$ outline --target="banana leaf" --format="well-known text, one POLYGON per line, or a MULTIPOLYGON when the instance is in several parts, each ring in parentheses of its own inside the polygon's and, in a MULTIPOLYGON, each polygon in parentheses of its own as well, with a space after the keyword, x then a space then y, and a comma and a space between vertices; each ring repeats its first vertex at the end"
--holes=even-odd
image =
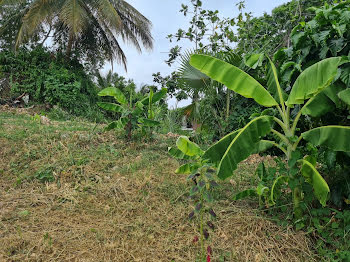
POLYGON ((296 104, 303 104, 306 100, 311 98, 323 90, 330 85, 337 75, 339 65, 341 61, 341 57, 334 57, 325 59, 309 67, 304 71, 300 75, 295 82, 293 86, 290 94, 286 104, 290 107, 296 104))
POLYGON ((311 184, 314 190, 314 194, 319 201, 322 205, 322 206, 326 206, 326 202, 328 199, 328 197, 330 190, 327 183, 311 163, 305 160, 301 160, 302 165, 301 170, 302 175, 303 175, 308 183, 311 184))
POLYGON ((203 155, 204 151, 196 144, 189 140, 189 138, 184 136, 180 136, 182 137, 179 137, 176 143, 177 146, 179 150, 181 150, 185 155, 190 156, 199 156, 203 155))
POLYGON ((350 152, 350 127, 346 126, 325 126, 316 128, 301 134, 304 139, 316 146, 325 146, 335 151, 350 152))
MULTIPOLYGON (((237 165, 251 155, 256 149, 257 144, 261 139, 261 137, 265 136, 271 131, 272 117, 267 116, 263 116, 254 119, 238 132, 229 145, 226 150, 219 164, 218 169, 218 175, 220 179, 225 179, 233 175, 233 171, 237 169, 237 165)), ((223 146, 227 145, 227 141, 221 144, 219 142, 217 145, 217 150, 213 149, 214 150, 221 154, 223 150, 223 146)))
POLYGON ((257 81, 252 77, 240 69, 230 64, 216 58, 204 55, 192 55, 190 62, 191 65, 210 77, 215 80, 223 84, 228 88, 241 95, 247 98, 251 98, 255 100, 258 104, 268 107, 279 105, 276 101, 266 89, 257 81))
POLYGON ((113 87, 109 87, 104 89, 97 94, 100 96, 111 96, 115 98, 117 102, 118 102, 123 105, 129 104, 125 96, 120 89, 113 87))

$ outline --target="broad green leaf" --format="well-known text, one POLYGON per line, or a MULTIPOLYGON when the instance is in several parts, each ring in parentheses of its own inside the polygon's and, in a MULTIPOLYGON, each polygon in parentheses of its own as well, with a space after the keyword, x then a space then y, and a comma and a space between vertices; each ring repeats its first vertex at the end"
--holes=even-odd
POLYGON ((272 187, 271 190, 270 198, 272 205, 274 205, 276 204, 275 200, 281 195, 281 186, 286 183, 288 182, 289 178, 286 176, 279 176, 274 182, 272 187))
POLYGON ((238 200, 245 199, 245 198, 254 196, 254 197, 258 196, 256 190, 254 189, 247 189, 249 190, 245 190, 241 192, 240 192, 233 196, 233 200, 238 200))
POLYGON ((126 105, 128 102, 126 98, 122 92, 122 91, 117 88, 113 87, 109 87, 104 89, 97 94, 100 96, 111 96, 115 98, 117 102, 118 102, 123 105, 126 105))
POLYGON ((343 91, 338 94, 339 98, 348 105, 350 105, 350 88, 347 89, 343 91))
POLYGON ((174 147, 170 147, 169 149, 168 147, 168 153, 175 158, 183 160, 186 160, 193 159, 193 157, 190 157, 186 155, 180 150, 174 147))
MULTIPOLYGON (((162 88, 161 90, 153 94, 152 101, 153 104, 157 102, 166 96, 167 92, 167 88, 162 88)), ((148 105, 149 103, 149 95, 140 101, 144 105, 148 105)))
POLYGON ((304 71, 300 75, 297 79, 293 86, 287 102, 285 103, 290 107, 296 104, 303 104, 305 100, 312 98, 313 96, 317 94, 330 85, 335 78, 337 74, 339 65, 341 61, 341 57, 334 57, 325 59, 309 67, 304 71))
POLYGON ((109 111, 116 112, 122 112, 123 110, 123 109, 120 105, 112 103, 102 102, 98 102, 97 105, 102 108, 109 111))
POLYGON ((185 164, 181 166, 174 172, 177 174, 191 174, 195 171, 200 167, 198 164, 185 164))
POLYGON ((228 88, 241 95, 247 98, 252 98, 261 105, 268 107, 274 106, 278 105, 278 104, 268 91, 257 81, 252 77, 240 69, 230 64, 216 58, 204 55, 192 55, 190 62, 191 65, 210 77, 214 80, 223 84, 228 88))
POLYGON ((301 160, 302 165, 301 170, 302 175, 303 175, 308 183, 311 184, 314 190, 314 194, 319 201, 322 205, 322 206, 326 206, 326 201, 327 201, 330 190, 327 183, 311 163, 305 160, 301 160))
POLYGON ((244 57, 243 62, 244 60, 244 64, 250 68, 255 69, 260 66, 261 66, 264 58, 264 54, 262 53, 256 53, 252 54, 249 54, 245 56, 244 57))
POLYGON ((199 156, 203 155, 204 152, 203 151, 198 145, 193 142, 189 140, 189 138, 184 136, 180 136, 177 141, 176 144, 179 150, 181 150, 185 155, 192 156, 199 156))
POLYGON ((265 136, 271 131, 272 127, 271 128, 272 117, 267 116, 263 116, 257 118, 253 120, 240 130, 231 142, 222 158, 218 167, 218 175, 220 179, 225 179, 233 175, 233 171, 237 168, 238 163, 244 160, 252 154, 256 148, 256 144, 260 141, 261 137, 265 136))
POLYGON ((140 119, 140 122, 144 125, 149 127, 153 127, 161 125, 160 124, 160 122, 159 121, 151 120, 152 119, 142 118, 144 119, 140 119))
POLYGON ((331 85, 326 88, 320 93, 316 95, 313 99, 302 108, 302 112, 304 115, 308 115, 312 117, 319 117, 325 114, 326 113, 333 111, 335 108, 339 106, 339 102, 338 93, 345 88, 340 85, 331 85))
POLYGON ((303 138, 311 143, 316 146, 325 146, 335 151, 339 151, 350 152, 350 127, 346 126, 325 126, 313 129, 302 134, 303 138))
POLYGON ((219 163, 224 155, 227 149, 230 145, 232 141, 240 131, 241 130, 237 130, 227 135, 217 142, 210 147, 206 150, 203 156, 203 159, 207 159, 211 162, 215 164, 215 163, 219 163))
POLYGON ((137 101, 135 104, 134 108, 132 112, 133 115, 137 117, 143 114, 144 112, 144 105, 141 103, 143 102, 137 101))

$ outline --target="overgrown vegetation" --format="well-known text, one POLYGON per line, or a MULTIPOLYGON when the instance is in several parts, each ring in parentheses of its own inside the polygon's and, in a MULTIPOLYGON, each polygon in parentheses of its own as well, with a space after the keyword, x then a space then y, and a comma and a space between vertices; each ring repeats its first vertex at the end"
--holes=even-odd
POLYGON ((0 208, 0 261, 60 261, 65 257, 73 260, 154 261, 350 261, 349 245, 350 225, 350 44, 350 1, 293 0, 275 8, 272 13, 257 17, 245 11, 245 1, 235 1, 238 12, 237 17, 222 17, 219 10, 206 10, 204 0, 187 0, 181 6, 180 11, 189 22, 188 26, 168 35, 170 42, 189 41, 194 47, 185 51, 175 43, 165 63, 170 66, 179 65, 167 76, 153 73, 154 83, 137 86, 132 79, 126 79, 111 70, 105 75, 99 71, 106 62, 115 60, 126 67, 126 57, 118 41, 125 40, 141 51, 141 46, 152 49, 151 22, 126 1, 106 0, 56 1, 0 0, 0 176, 2 204, 0 208), (170 109, 166 99, 170 97, 180 100, 191 99, 187 107, 170 109))

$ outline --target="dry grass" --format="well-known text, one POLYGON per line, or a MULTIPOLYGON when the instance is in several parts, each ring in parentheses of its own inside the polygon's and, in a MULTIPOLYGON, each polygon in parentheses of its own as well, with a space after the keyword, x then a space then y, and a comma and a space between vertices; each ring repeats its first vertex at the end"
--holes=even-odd
MULTIPOLYGON (((199 247, 191 241, 196 233, 195 223, 187 220, 190 204, 186 193, 189 187, 185 177, 173 175, 178 163, 166 155, 167 145, 174 142, 174 138, 157 140, 151 143, 140 143, 126 144, 112 133, 101 133, 101 128, 88 123, 52 122, 50 126, 43 126, 26 116, 4 112, 0 113, 0 261, 178 261, 195 261, 199 247), (49 170, 56 180, 50 183, 42 183, 34 178, 43 170, 49 170)), ((301 232, 297 233, 289 229, 278 227, 272 222, 258 215, 256 210, 242 206, 238 206, 222 196, 214 205, 218 216, 215 233, 211 235, 215 261, 314 261, 308 240, 301 232)))

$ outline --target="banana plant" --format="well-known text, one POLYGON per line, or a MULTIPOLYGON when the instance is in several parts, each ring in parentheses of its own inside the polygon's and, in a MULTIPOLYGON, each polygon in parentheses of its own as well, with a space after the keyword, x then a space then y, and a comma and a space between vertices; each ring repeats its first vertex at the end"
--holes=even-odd
POLYGON ((107 131, 114 129, 124 129, 128 140, 131 140, 132 136, 132 131, 138 127, 147 127, 151 128, 159 125, 160 123, 154 120, 154 111, 153 107, 155 103, 162 99, 167 94, 167 90, 168 89, 164 88, 159 91, 155 93, 151 90, 149 94, 141 100, 134 102, 131 94, 129 100, 125 96, 120 89, 113 87, 109 87, 102 90, 97 94, 100 96, 106 96, 113 97, 117 103, 100 102, 96 104, 106 110, 117 113, 120 115, 119 119, 110 123, 106 128, 107 131))
POLYGON ((220 82, 233 91, 245 97, 250 98, 262 106, 275 109, 276 115, 270 115, 264 112, 250 122, 242 129, 229 134, 213 145, 204 153, 203 158, 208 159, 217 165, 217 174, 219 178, 225 179, 233 175, 233 171, 237 168, 238 163, 250 156, 256 149, 257 143, 261 142, 263 137, 269 134, 273 135, 276 140, 264 140, 264 144, 277 147, 285 154, 288 163, 287 182, 293 193, 294 211, 296 217, 301 216, 301 209, 300 204, 303 199, 302 183, 305 181, 312 185, 314 194, 321 204, 325 206, 330 191, 328 185, 316 168, 316 161, 309 157, 301 157, 298 148, 301 141, 305 140, 315 146, 324 146, 336 151, 350 152, 350 126, 322 126, 303 133, 298 132, 298 125, 300 118, 304 115, 313 116, 317 112, 326 111, 328 105, 321 96, 326 89, 337 88, 332 85, 338 75, 338 66, 349 61, 344 58, 336 57, 323 60, 311 66, 301 73, 295 82, 288 96, 280 86, 278 71, 271 59, 267 57, 269 70, 267 75, 268 79, 266 88, 248 74, 233 65, 206 55, 192 55, 190 64, 214 80, 220 82))

